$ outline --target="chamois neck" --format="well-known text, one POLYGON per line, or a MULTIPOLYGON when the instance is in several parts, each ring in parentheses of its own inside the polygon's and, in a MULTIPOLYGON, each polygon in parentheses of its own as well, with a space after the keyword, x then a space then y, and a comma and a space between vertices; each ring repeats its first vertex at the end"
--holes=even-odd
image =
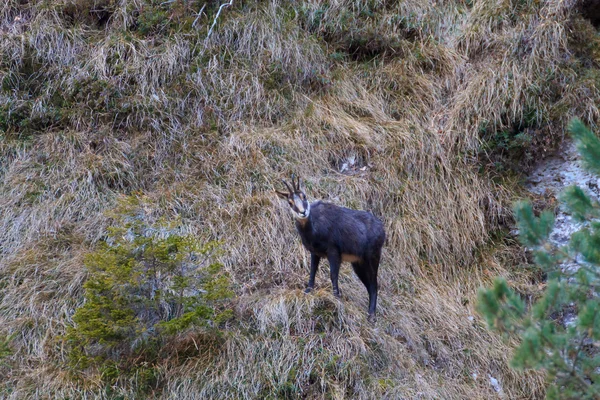
POLYGON ((309 214, 304 217, 300 217, 299 215, 295 215, 295 220, 298 227, 298 228, 305 229, 311 225, 311 221, 312 217, 311 213, 307 213, 309 214))
POLYGON ((309 220, 309 217, 301 218, 296 217, 296 223, 303 228, 306 227, 307 224, 309 220))

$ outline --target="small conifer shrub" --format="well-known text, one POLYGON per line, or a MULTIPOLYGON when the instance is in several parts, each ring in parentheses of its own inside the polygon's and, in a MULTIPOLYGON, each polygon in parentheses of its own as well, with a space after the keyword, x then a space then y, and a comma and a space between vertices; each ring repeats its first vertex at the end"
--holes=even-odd
MULTIPOLYGON (((536 217, 529 202, 518 202, 514 208, 521 242, 533 250, 535 262, 547 275, 548 281, 543 293, 529 308, 519 295, 512 290, 504 279, 496 279, 493 289, 480 290, 478 308, 490 327, 506 334, 515 334, 521 339, 512 360, 512 367, 519 369, 537 369, 547 372, 547 399, 600 399, 600 206, 597 201, 593 200, 579 187, 569 187, 560 197, 570 214, 582 223, 582 228, 571 236, 568 246, 558 247, 547 241, 554 222, 553 214, 547 211, 536 217), (563 318, 572 312, 574 318, 563 318)), ((600 141, 580 120, 574 120, 569 127, 587 169, 600 177, 600 141)))
POLYGON ((193 235, 182 235, 175 224, 162 221, 149 225, 145 198, 138 196, 124 198, 112 214, 115 224, 94 252, 87 255, 84 262, 90 274, 84 285, 84 302, 75 312, 65 338, 70 350, 69 356, 71 371, 79 374, 91 367, 100 373, 103 381, 111 384, 134 373, 137 380, 144 376, 149 386, 154 384, 153 366, 158 362, 164 345, 185 331, 198 330, 210 333, 218 340, 221 324, 232 316, 232 311, 226 308, 227 300, 233 296, 228 277, 217 260, 219 253, 219 242, 200 243, 193 235))

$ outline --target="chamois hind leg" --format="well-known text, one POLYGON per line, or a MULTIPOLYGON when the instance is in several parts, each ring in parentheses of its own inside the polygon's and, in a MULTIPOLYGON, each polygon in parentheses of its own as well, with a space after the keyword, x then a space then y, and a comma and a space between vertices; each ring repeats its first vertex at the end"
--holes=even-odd
POLYGON ((353 268, 355 272, 366 288, 368 292, 369 296, 369 321, 373 322, 374 317, 374 313, 377 297, 377 278, 376 273, 373 273, 372 266, 369 261, 359 263, 359 262, 352 263, 353 268))
POLYGON ((380 260, 380 251, 369 260, 367 271, 369 278, 369 285, 367 289, 369 293, 369 314, 368 318, 370 322, 375 322, 375 317, 377 300, 378 284, 377 277, 380 260))
POLYGON ((358 277, 365 286, 367 289, 369 286, 369 280, 367 274, 365 274, 365 266, 364 262, 355 262, 351 263, 352 266, 354 271, 358 277))

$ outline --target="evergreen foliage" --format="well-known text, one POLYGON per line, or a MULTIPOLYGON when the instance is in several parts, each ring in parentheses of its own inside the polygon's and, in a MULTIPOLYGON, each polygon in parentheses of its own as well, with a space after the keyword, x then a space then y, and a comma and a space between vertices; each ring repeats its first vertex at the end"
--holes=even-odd
MULTIPOLYGON (((510 288, 504 279, 496 279, 493 289, 480 290, 478 308, 490 327, 506 334, 517 334, 521 340, 512 360, 512 367, 519 369, 537 369, 546 371, 548 380, 547 399, 600 399, 600 237, 599 204, 578 187, 570 187, 561 196, 561 200, 568 211, 582 223, 582 228, 571 236, 569 244, 563 247, 554 246, 547 240, 553 225, 553 215, 547 211, 536 217, 529 202, 518 202, 514 209, 521 241, 526 246, 532 248, 536 264, 547 274, 548 281, 543 295, 528 308, 524 300, 510 288), (577 318, 569 318, 571 313, 577 318)), ((569 127, 587 169, 600 176, 600 141, 580 120, 574 120, 569 127)))
POLYGON ((220 323, 231 317, 231 310, 224 308, 224 301, 232 296, 228 277, 222 270, 222 266, 217 260, 219 243, 214 241, 202 245, 193 235, 181 235, 174 223, 168 224, 163 221, 153 224, 148 223, 143 198, 133 196, 123 199, 112 215, 116 222, 103 242, 84 261, 90 275, 83 287, 85 301, 73 314, 73 325, 68 330, 66 338, 70 346, 70 364, 73 372, 79 372, 91 366, 99 367, 104 381, 114 381, 127 372, 134 372, 140 376, 141 366, 144 373, 152 375, 152 365, 157 359, 163 345, 175 336, 191 328, 201 328, 217 334, 220 323))

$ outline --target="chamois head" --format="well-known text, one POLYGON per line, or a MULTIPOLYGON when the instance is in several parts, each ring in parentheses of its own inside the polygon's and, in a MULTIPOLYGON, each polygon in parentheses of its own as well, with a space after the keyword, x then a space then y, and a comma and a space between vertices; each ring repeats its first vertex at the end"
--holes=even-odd
POLYGON ((309 217, 310 211, 310 205, 304 192, 300 188, 300 177, 297 178, 296 182, 294 182, 294 175, 292 175, 292 187, 285 180, 281 180, 286 186, 289 192, 290 193, 281 192, 276 190, 277 195, 282 198, 287 200, 290 207, 296 219, 303 220, 309 217))

